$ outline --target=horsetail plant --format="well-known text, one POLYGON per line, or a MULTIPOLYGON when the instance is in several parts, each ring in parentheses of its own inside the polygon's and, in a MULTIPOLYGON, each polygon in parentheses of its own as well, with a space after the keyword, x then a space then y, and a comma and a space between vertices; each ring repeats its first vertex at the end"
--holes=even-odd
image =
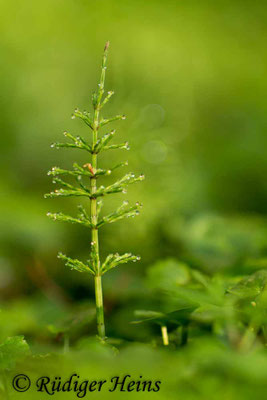
POLYGON ((106 186, 97 186, 98 181, 102 175, 110 175, 115 169, 129 164, 127 162, 118 164, 109 169, 102 169, 98 167, 98 153, 115 149, 129 149, 128 142, 117 144, 109 144, 115 133, 115 129, 99 137, 99 129, 114 121, 126 119, 124 115, 119 115, 106 119, 101 116, 102 109, 108 102, 115 92, 109 90, 103 99, 109 41, 105 46, 103 55, 100 81, 97 91, 93 93, 92 98, 93 113, 91 114, 86 111, 82 112, 76 108, 71 119, 80 118, 92 132, 92 137, 90 141, 79 136, 77 137, 64 131, 64 136, 70 141, 63 143, 54 143, 50 147, 61 148, 74 148, 83 150, 90 154, 91 161, 81 166, 74 162, 72 171, 55 167, 47 173, 53 177, 53 182, 62 187, 44 196, 51 198, 65 196, 86 197, 90 203, 90 209, 89 213, 82 205, 78 206, 79 212, 76 218, 62 213, 48 213, 47 215, 54 220, 84 225, 91 230, 91 243, 89 260, 84 263, 77 259, 73 259, 61 253, 57 255, 69 267, 80 272, 90 273, 94 276, 95 288, 96 315, 98 335, 101 339, 105 339, 105 331, 102 284, 102 276, 108 271, 123 263, 140 260, 139 256, 128 253, 121 255, 117 253, 108 255, 104 261, 100 262, 98 231, 103 225, 117 221, 125 217, 132 217, 137 216, 142 205, 138 202, 130 207, 125 200, 117 210, 105 216, 100 216, 101 209, 103 204, 102 198, 107 195, 117 193, 126 193, 128 185, 144 180, 143 174, 137 177, 132 173, 128 173, 116 182, 106 186), (65 182, 61 177, 66 175, 75 178, 76 185, 65 182))

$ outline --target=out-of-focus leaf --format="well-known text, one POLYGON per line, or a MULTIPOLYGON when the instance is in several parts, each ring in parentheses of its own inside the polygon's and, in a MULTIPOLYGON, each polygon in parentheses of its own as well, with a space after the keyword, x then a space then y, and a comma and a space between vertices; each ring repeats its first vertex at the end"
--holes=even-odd
POLYGON ((48 328, 51 333, 56 335, 62 333, 72 333, 72 332, 81 330, 83 327, 93 321, 95 317, 95 308, 92 308, 86 309, 82 306, 81 309, 77 309, 71 313, 65 318, 61 320, 60 320, 56 323, 48 325, 48 328))
POLYGON ((7 370, 12 368, 16 365, 17 361, 19 361, 25 357, 29 354, 29 347, 23 336, 14 336, 16 337, 11 337, 6 339, 0 346, 0 369, 7 370))
POLYGON ((145 310, 136 310, 135 312, 135 316, 141 318, 137 320, 132 322, 136 324, 146 322, 152 322, 156 323, 160 325, 166 325, 167 323, 171 323, 179 325, 182 325, 190 320, 190 316, 191 314, 195 309, 195 307, 189 307, 177 310, 176 310, 169 313, 163 313, 155 311, 145 310))
POLYGON ((148 270, 148 282, 149 286, 155 289, 166 290, 170 290, 178 287, 176 286, 184 285, 189 282, 190 276, 189 267, 185 264, 179 261, 171 258, 165 260, 159 261, 154 264, 148 270))
POLYGON ((233 287, 228 289, 228 292, 236 296, 241 299, 249 298, 253 299, 260 295, 265 288, 267 280, 267 270, 260 270, 251 275, 247 277, 242 279, 238 284, 233 287))

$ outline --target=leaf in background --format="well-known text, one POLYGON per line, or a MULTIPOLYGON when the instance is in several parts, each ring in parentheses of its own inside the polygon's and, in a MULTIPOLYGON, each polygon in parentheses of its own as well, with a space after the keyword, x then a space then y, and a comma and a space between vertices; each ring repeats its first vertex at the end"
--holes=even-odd
POLYGON ((14 367, 18 361, 22 359, 28 355, 29 353, 29 347, 23 336, 14 336, 16 337, 11 337, 6 339, 0 346, 0 368, 4 370, 10 369, 14 367))
POLYGON ((172 290, 178 287, 178 286, 187 284, 190 280, 190 276, 189 267, 185 264, 179 261, 172 258, 167 259, 159 261, 152 265, 148 270, 148 284, 151 288, 155 289, 164 290, 172 290))
POLYGON ((160 325, 165 325, 168 323, 173 323, 178 325, 182 325, 190 321, 190 317, 191 313, 195 310, 196 307, 188 307, 173 311, 169 313, 164 313, 155 311, 147 310, 137 310, 134 312, 135 316, 141 318, 132 322, 132 323, 136 324, 146 322, 153 322, 160 325))
POLYGON ((243 299, 247 298, 247 299, 251 298, 251 300, 261 294, 261 293, 264 289, 266 285, 267 279, 267 271, 265 270, 260 270, 249 276, 244 278, 237 284, 231 288, 228 289, 228 292, 236 296, 241 299, 243 299))
POLYGON ((48 325, 48 329, 52 334, 57 335, 61 333, 71 333, 77 331, 79 332, 83 327, 91 322, 95 319, 95 308, 87 308, 89 307, 86 303, 85 307, 80 308, 75 310, 66 318, 60 320, 56 323, 48 325))

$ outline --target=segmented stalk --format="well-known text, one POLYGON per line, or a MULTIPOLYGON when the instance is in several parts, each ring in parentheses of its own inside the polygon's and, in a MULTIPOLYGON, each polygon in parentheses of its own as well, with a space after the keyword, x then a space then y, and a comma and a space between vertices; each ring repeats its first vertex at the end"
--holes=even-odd
MULTIPOLYGON (((95 277, 95 290, 96 310, 96 314, 98 334, 102 339, 105 338, 104 310, 103 301, 102 280, 100 268, 99 245, 98 234, 98 230, 97 223, 98 225, 97 208, 97 199, 93 197, 90 199, 91 205, 91 220, 93 225, 92 232, 92 241, 95 246, 96 255, 97 259, 97 269, 95 277)), ((94 116, 93 123, 93 144, 92 148, 94 148, 97 142, 98 137, 99 119, 101 101, 104 91, 105 75, 107 55, 107 51, 109 46, 109 42, 107 42, 105 46, 103 58, 102 63, 101 75, 97 98, 95 106, 94 116)), ((96 177, 93 176, 90 180, 91 182, 91 190, 92 196, 97 190, 96 177)), ((92 167, 94 174, 97 169, 97 153, 92 154, 92 167)))

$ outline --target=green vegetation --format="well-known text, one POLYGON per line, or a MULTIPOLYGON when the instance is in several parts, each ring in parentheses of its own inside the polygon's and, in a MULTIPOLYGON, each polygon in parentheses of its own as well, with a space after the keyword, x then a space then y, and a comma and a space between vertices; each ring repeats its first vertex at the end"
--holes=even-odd
MULTIPOLYGON (((113 392, 87 393, 85 397, 106 399, 122 397, 127 400, 156 397, 160 400, 263 400, 267 387, 266 320, 267 216, 267 120, 267 54, 266 50, 267 6, 263 1, 220 0, 215 2, 190 0, 186 2, 129 0, 73 1, 64 0, 39 2, 29 0, 1 2, 1 76, 0 269, 0 398, 4 400, 38 400, 50 396, 31 389, 24 394, 12 390, 12 379, 17 374, 28 374, 33 384, 41 376, 69 378, 75 372, 81 379, 98 380, 129 374, 133 380, 161 380, 159 392, 113 392), (121 110, 128 118, 102 127, 95 142, 99 146, 108 126, 117 131, 113 141, 103 146, 131 142, 131 152, 120 148, 97 153, 97 186, 95 190, 92 154, 95 110, 99 93, 94 98, 91 117, 79 110, 87 109, 90 100, 88 91, 96 85, 101 56, 99 52, 108 37, 112 44, 104 87, 117 90, 96 120, 107 120, 121 110), (141 218, 113 221, 120 216, 123 192, 107 197, 105 190, 121 179, 123 168, 112 168, 124 161, 125 153, 131 170, 146 176, 145 184, 128 186, 126 211, 138 200, 145 205, 141 218), (96 337, 95 277, 106 261, 116 251, 120 254, 141 254, 142 260, 112 269, 102 278, 105 316, 105 341, 100 312, 100 330, 96 337), (97 219, 99 231, 99 256, 90 234, 98 232, 90 214, 96 215, 92 190, 103 197, 104 207, 97 219), (44 200, 43 194, 51 191, 51 179, 45 174, 52 165, 61 166, 51 172, 53 179, 61 179, 72 187, 58 186, 59 197, 44 200), (53 142, 63 143, 71 149, 51 150, 49 146, 53 142), (53 223, 46 216, 48 209, 57 220, 74 223, 53 223), (55 257, 60 249, 65 256, 60 255, 71 268, 63 268, 61 259, 55 257), (69 118, 75 105, 80 107, 73 120, 69 118), (67 137, 62 141, 61 129, 67 130, 67 137), (76 215, 77 203, 81 205, 76 215)), ((74 393, 55 393, 52 397, 65 400, 77 398, 74 393)), ((102 104, 108 93, 103 93, 102 104)))
POLYGON ((107 62, 107 56, 109 45, 108 41, 105 46, 101 70, 101 76, 97 91, 93 93, 92 100, 94 113, 93 116, 86 111, 82 112, 76 109, 71 119, 78 117, 92 130, 92 144, 80 137, 75 137, 69 133, 64 132, 65 137, 70 139, 72 143, 55 143, 50 147, 63 148, 72 148, 86 150, 91 156, 91 163, 86 163, 82 167, 75 163, 73 165, 73 170, 66 170, 54 166, 48 174, 54 176, 53 183, 58 184, 64 187, 54 191, 46 195, 46 197, 57 197, 61 196, 68 197, 72 196, 77 197, 85 197, 90 200, 90 216, 85 208, 81 204, 79 207, 80 214, 75 218, 61 213, 48 213, 47 215, 54 220, 79 224, 91 228, 91 249, 90 258, 87 264, 59 253, 58 257, 64 260, 67 266, 80 272, 90 273, 94 276, 95 284, 96 314, 99 338, 105 339, 104 309, 103 304, 102 281, 102 276, 108 271, 119 265, 131 261, 135 262, 141 258, 130 253, 126 253, 122 255, 117 254, 109 254, 104 261, 100 263, 98 229, 104 225, 115 222, 124 218, 133 217, 139 214, 141 205, 138 201, 134 206, 129 206, 128 201, 124 201, 116 211, 112 212, 107 215, 100 218, 100 213, 102 208, 103 202, 102 198, 110 194, 119 193, 127 193, 127 186, 144 179, 143 175, 137 177, 132 173, 128 173, 117 181, 108 186, 103 186, 97 187, 97 183, 100 176, 110 175, 115 170, 128 164, 128 162, 120 163, 108 169, 102 169, 98 168, 98 156, 101 152, 116 149, 125 149, 129 150, 129 146, 128 142, 120 144, 109 144, 115 133, 115 129, 99 138, 99 129, 114 121, 118 120, 125 119, 125 115, 120 115, 107 119, 101 117, 102 108, 107 104, 114 92, 109 91, 103 100, 107 62), (75 177, 79 187, 76 187, 64 181, 57 176, 67 175, 75 177), (86 186, 83 179, 90 180, 90 187, 86 186))

